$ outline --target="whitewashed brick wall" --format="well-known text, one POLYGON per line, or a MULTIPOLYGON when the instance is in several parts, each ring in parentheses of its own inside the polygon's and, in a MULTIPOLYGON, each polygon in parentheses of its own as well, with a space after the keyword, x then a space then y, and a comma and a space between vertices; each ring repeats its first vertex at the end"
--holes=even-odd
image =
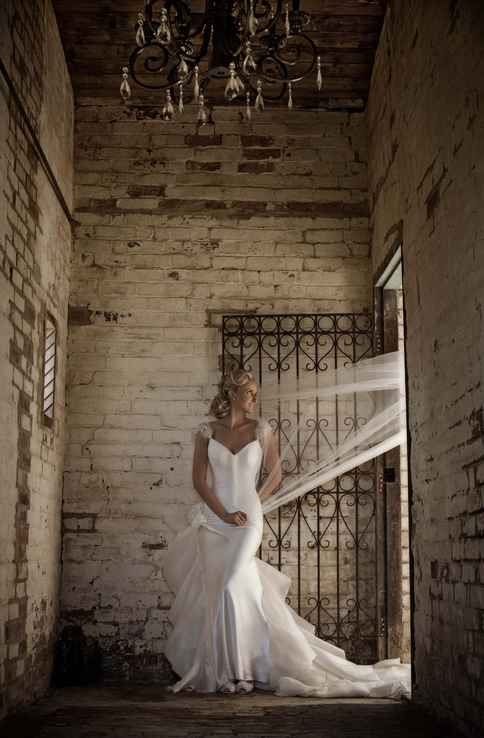
POLYGON ((64 553, 62 609, 65 618, 82 622, 86 631, 101 638, 113 674, 160 667, 166 632, 166 611, 173 599, 162 577, 163 552, 185 519, 186 509, 196 499, 190 483, 193 429, 206 412, 218 378, 221 314, 232 312, 341 312, 370 310, 365 116, 357 114, 299 112, 265 113, 248 126, 235 110, 215 110, 216 125, 196 134, 193 109, 172 123, 152 119, 153 111, 85 100, 78 104, 76 130, 76 234, 71 297, 68 384, 68 420, 69 430, 64 491, 64 553))
MULTIPOLYGON (((64 397, 71 232, 69 223, 44 172, 17 104, 10 96, 2 78, 0 93, 0 165, 2 176, 0 199, 0 506, 0 718, 6 712, 41 695, 49 686, 58 612, 62 477, 64 433, 64 397), (55 420, 51 428, 42 424, 43 322, 47 311, 55 318, 58 327, 55 420)), ((73 139, 73 107, 72 92, 50 0, 34 0, 28 3, 8 0, 0 5, 0 54, 67 202, 72 207, 73 139)))

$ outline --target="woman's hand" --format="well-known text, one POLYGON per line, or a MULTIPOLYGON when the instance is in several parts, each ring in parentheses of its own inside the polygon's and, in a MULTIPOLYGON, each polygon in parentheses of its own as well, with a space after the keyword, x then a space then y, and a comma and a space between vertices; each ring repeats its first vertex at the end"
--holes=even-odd
POLYGON ((240 526, 244 526, 247 521, 247 514, 244 512, 239 510, 234 512, 228 513, 223 517, 224 522, 235 525, 240 526))

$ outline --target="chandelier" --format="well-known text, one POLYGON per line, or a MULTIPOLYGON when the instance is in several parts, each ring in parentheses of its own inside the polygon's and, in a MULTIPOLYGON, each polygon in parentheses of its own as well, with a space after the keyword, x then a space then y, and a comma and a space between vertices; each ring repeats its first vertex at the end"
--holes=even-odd
POLYGON ((281 0, 199 0, 204 9, 193 10, 191 0, 164 0, 156 13, 157 0, 145 0, 143 10, 139 12, 135 29, 135 46, 129 57, 128 65, 122 68, 121 96, 127 102, 131 96, 130 80, 147 90, 164 92, 161 114, 162 119, 173 119, 176 111, 183 112, 185 101, 197 104, 197 123, 202 125, 211 121, 208 87, 213 84, 226 101, 242 101, 245 105, 245 118, 251 120, 251 110, 262 111, 266 101, 277 101, 286 98, 288 108, 293 109, 293 87, 313 73, 317 89, 322 90, 321 60, 313 41, 304 31, 311 17, 300 9, 300 0, 292 0, 291 6, 281 0))

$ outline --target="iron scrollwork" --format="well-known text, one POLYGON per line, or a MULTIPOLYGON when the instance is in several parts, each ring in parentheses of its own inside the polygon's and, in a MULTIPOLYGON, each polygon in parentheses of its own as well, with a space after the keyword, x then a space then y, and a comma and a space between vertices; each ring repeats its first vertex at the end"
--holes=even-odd
MULTIPOLYGON (((364 663, 377 659, 377 641, 380 631, 377 608, 376 575, 376 464, 368 462, 266 516, 264 534, 259 556, 290 576, 292 584, 287 600, 298 613, 314 625, 317 635, 343 648, 349 657, 364 663)), ((369 315, 356 313, 329 314, 259 315, 232 315, 223 317, 222 338, 222 369, 235 364, 253 372, 260 385, 275 379, 282 387, 287 378, 301 377, 308 372, 320 373, 347 365, 373 355, 373 325, 369 315)), ((284 475, 290 475, 304 470, 356 427, 365 424, 365 406, 355 397, 346 402, 334 401, 332 407, 317 402, 292 440, 290 451, 283 463, 284 475)), ((302 412, 301 401, 294 401, 294 406, 282 416, 280 406, 261 407, 261 413, 269 420, 282 448, 293 435, 293 428, 299 425, 302 412)))

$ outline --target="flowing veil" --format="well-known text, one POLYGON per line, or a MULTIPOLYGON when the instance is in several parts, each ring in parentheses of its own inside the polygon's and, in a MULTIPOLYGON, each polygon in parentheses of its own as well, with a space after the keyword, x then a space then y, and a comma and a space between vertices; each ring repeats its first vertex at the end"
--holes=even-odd
POLYGON ((328 370, 323 374, 307 374, 284 385, 266 384, 260 389, 260 414, 268 420, 279 439, 279 448, 284 478, 278 490, 263 503, 263 512, 268 513, 384 453, 406 441, 404 352, 397 351, 370 358, 338 369, 328 370), (325 445, 323 450, 318 440, 324 434, 325 445))

